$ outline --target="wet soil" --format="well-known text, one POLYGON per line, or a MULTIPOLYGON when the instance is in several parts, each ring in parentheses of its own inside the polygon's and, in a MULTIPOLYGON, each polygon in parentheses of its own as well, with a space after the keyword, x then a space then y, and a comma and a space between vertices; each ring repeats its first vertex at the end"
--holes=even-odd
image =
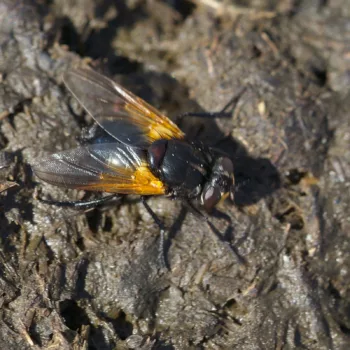
POLYGON ((0 0, 0 304, 1 308, 0 349, 348 349, 350 345, 350 195, 350 3, 346 0, 324 1, 261 0, 257 1, 176 0, 172 1, 57 0, 24 1, 0 0), (168 272, 160 271, 157 257, 159 229, 137 198, 127 198, 87 212, 50 206, 39 201, 37 197, 60 200, 98 198, 100 194, 62 189, 42 183, 32 174, 31 165, 44 155, 78 146, 79 130, 93 123, 63 85, 61 76, 69 67, 89 65, 116 80, 167 114, 191 137, 195 137, 228 153, 235 164, 236 200, 223 202, 210 218, 210 225, 194 216, 180 201, 153 197, 148 203, 168 228, 167 257, 170 268, 168 272), (219 111, 244 88, 231 117, 210 119, 175 117, 184 112, 219 111))

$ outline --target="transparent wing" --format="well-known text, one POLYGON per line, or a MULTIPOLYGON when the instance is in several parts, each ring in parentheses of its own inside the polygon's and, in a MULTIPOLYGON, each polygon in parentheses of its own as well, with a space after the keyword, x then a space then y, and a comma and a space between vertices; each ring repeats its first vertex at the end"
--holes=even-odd
POLYGON ((142 149, 146 149, 151 143, 159 139, 170 139, 175 138, 180 139, 184 138, 184 133, 170 120, 156 109, 143 100, 122 87, 108 78, 92 70, 79 69, 68 71, 64 74, 63 79, 67 87, 78 100, 86 110, 103 129, 117 140, 128 145, 142 149))
POLYGON ((34 173, 42 180, 51 184, 62 187, 115 193, 128 194, 151 195, 157 195, 164 194, 166 190, 162 182, 152 174, 147 165, 144 152, 119 143, 109 143, 91 145, 57 153, 47 157, 32 166, 34 173))

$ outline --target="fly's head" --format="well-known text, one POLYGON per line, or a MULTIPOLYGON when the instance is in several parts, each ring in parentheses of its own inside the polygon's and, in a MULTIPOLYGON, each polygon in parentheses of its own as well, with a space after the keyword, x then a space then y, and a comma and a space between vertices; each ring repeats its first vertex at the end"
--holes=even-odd
POLYGON ((234 186, 235 184, 233 170, 233 164, 231 160, 227 157, 220 157, 214 162, 210 178, 208 180, 204 185, 201 195, 201 203, 206 211, 209 212, 222 200, 226 199, 229 195, 233 201, 234 195, 234 186))

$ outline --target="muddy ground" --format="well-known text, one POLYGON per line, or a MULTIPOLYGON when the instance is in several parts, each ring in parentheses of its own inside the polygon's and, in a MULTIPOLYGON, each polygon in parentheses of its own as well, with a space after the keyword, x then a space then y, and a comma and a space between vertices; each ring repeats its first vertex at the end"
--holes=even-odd
POLYGON ((349 211, 350 147, 350 5, 348 0, 325 0, 175 1, 54 0, 28 1, 0 0, 0 150, 0 286, 0 349, 350 349, 350 234, 349 211), (56 188, 41 182, 33 176, 30 165, 46 154, 76 146, 80 130, 92 122, 62 84, 61 74, 72 66, 88 65, 112 77, 173 118, 188 135, 217 145, 234 159, 237 188, 235 202, 225 201, 211 217, 212 227, 193 216, 180 202, 162 198, 151 198, 148 203, 169 228, 167 254, 170 272, 160 273, 157 255, 159 230, 136 197, 129 198, 86 213, 49 206, 34 197, 63 200, 93 198, 100 195, 56 188), (242 88, 246 88, 230 118, 176 120, 176 116, 186 111, 220 111, 242 88), (218 243, 213 235, 221 236, 231 247, 218 243))

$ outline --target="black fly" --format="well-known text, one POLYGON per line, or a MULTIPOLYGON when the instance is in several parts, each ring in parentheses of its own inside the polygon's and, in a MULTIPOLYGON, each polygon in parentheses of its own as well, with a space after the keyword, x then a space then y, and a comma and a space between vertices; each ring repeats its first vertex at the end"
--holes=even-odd
MULTIPOLYGON (((66 86, 96 122, 105 136, 98 138, 93 138, 93 142, 74 149, 52 154, 33 166, 34 172, 40 179, 54 185, 70 188, 113 193, 117 195, 135 194, 140 195, 146 208, 161 229, 161 256, 164 264, 163 250, 164 234, 163 224, 145 201, 145 196, 162 195, 183 199, 195 210, 191 203, 197 199, 207 212, 210 212, 219 201, 229 196, 233 199, 234 189, 233 163, 227 156, 199 142, 187 140, 185 135, 174 123, 152 106, 111 80, 91 70, 78 69, 66 72, 63 77, 66 86)), ((112 195, 88 202, 70 202, 66 203, 52 202, 57 205, 70 205, 76 207, 93 206, 116 196, 112 195)))

